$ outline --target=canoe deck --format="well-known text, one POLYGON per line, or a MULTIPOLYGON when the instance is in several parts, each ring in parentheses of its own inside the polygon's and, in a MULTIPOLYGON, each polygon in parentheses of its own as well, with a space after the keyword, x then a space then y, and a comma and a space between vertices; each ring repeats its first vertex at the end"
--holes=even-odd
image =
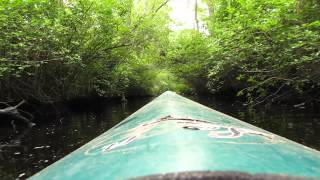
POLYGON ((157 174, 192 171, 237 171, 254 174, 259 173, 284 174, 291 176, 298 176, 320 178, 320 153, 314 150, 224 114, 206 107, 169 91, 161 95, 114 127, 77 150, 33 176, 30 179, 118 179, 124 179, 157 174))

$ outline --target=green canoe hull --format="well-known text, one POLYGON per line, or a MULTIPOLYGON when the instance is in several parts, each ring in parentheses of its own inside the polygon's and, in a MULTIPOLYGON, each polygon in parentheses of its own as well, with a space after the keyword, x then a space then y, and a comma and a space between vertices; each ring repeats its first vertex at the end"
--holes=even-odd
POLYGON ((149 103, 114 127, 85 145, 31 177, 31 179, 124 179, 157 174, 191 171, 238 171, 255 174, 262 173, 282 174, 292 176, 298 176, 320 178, 320 153, 314 150, 279 136, 211 109, 176 94, 168 91, 149 103))

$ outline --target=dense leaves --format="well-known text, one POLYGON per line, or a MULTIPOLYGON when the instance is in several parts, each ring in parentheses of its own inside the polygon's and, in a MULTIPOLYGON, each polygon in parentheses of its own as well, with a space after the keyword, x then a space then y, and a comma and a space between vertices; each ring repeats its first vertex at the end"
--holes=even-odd
POLYGON ((168 0, 49 0, 1 0, 0 6, 0 99, 10 100, 33 98, 42 101, 58 101, 83 96, 109 96, 157 94, 167 90, 189 93, 217 93, 237 96, 247 101, 247 104, 254 105, 269 102, 277 102, 294 98, 308 102, 319 101, 320 92, 320 0, 203 0, 208 6, 209 16, 204 16, 205 9, 195 8, 199 11, 195 16, 195 22, 203 21, 206 25, 206 31, 202 27, 194 29, 175 31, 169 30, 170 24, 168 0))
MULTIPOLYGON (((301 98, 308 102, 315 101, 319 101, 320 77, 320 1, 289 0, 217 0, 215 1, 207 1, 210 14, 206 21, 208 27, 209 35, 194 46, 194 41, 177 43, 186 47, 176 53, 176 57, 190 68, 196 71, 191 71, 194 76, 194 81, 203 77, 203 72, 207 77, 207 89, 214 93, 219 93, 226 94, 230 92, 239 96, 244 96, 248 103, 252 105, 268 102, 286 100, 294 98, 301 98), (194 64, 198 59, 204 63, 195 63, 201 67, 194 68, 194 64), (190 48, 191 46, 204 50, 203 52, 190 48), (197 56, 197 60, 187 58, 197 56), (181 54, 189 54, 182 58, 181 54)), ((187 35, 182 39, 188 39, 187 35)), ((197 42, 198 38, 192 38, 197 42)))
POLYGON ((53 1, 45 0, 2 0, 0 4, 0 90, 2 99, 33 98, 42 101, 54 101, 73 98, 81 96, 116 96, 124 93, 130 84, 129 77, 134 71, 131 66, 144 58, 151 58, 147 54, 153 51, 165 41, 165 37, 161 37, 167 30, 165 25, 168 18, 163 13, 163 1, 148 2, 144 1, 136 1, 134 6, 132 0, 104 0, 100 1, 92 0, 70 0, 66 1, 58 0, 53 1))

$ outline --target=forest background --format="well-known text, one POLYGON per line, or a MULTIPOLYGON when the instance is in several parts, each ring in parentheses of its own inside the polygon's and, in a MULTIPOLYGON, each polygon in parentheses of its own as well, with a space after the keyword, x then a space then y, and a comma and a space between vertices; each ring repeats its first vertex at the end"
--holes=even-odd
POLYGON ((166 90, 170 90, 186 94, 208 94, 232 97, 254 106, 259 104, 289 102, 314 104, 320 101, 320 0, 202 0, 206 8, 199 7, 197 0, 194 4, 194 15, 195 27, 191 29, 173 30, 171 25, 170 13, 173 9, 169 6, 170 0, 13 0, 1 0, 0 5, 0 100, 7 102, 25 100, 34 100, 45 103, 50 102, 65 101, 81 97, 108 97, 156 95, 166 90))

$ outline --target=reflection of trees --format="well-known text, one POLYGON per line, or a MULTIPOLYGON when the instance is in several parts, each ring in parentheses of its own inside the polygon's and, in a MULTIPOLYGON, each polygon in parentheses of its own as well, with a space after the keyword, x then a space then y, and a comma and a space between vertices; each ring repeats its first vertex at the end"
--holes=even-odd
POLYGON ((19 133, 15 134, 13 138, 7 143, 0 144, 0 159, 2 160, 4 159, 3 154, 4 153, 2 153, 5 148, 21 148, 24 150, 22 151, 27 151, 27 146, 22 145, 22 143, 21 143, 23 138, 31 131, 32 127, 30 127, 25 129, 19 133))

